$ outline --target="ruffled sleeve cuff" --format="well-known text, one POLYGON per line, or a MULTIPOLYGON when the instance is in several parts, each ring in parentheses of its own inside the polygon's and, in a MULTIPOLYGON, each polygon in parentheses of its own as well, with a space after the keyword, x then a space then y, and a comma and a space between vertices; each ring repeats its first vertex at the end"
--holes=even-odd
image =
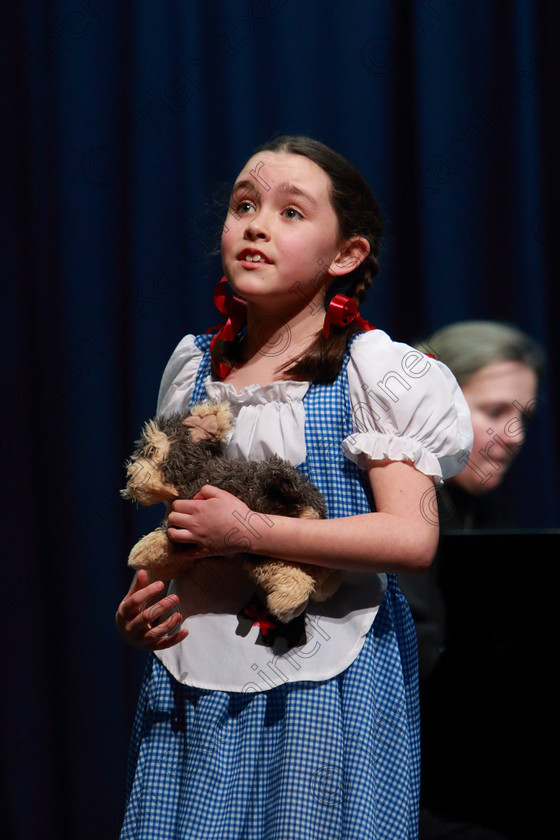
POLYGON ((343 441, 343 451, 347 458, 355 463, 361 468, 365 468, 365 457, 372 460, 405 461, 411 463, 421 472, 433 478, 436 483, 442 483, 442 469, 437 456, 424 447, 421 443, 411 438, 396 435, 375 433, 359 433, 351 436, 343 441))
POLYGON ((353 343, 348 371, 348 384, 353 416, 353 433, 342 443, 344 454, 361 468, 366 468, 366 459, 405 461, 411 463, 420 471, 433 478, 437 484, 461 471, 464 467, 472 448, 472 424, 468 405, 451 371, 443 364, 402 343, 394 342, 380 329, 359 336, 353 343))
POLYGON ((202 351, 196 346, 194 335, 187 335, 177 345, 167 364, 163 374, 159 391, 157 407, 157 413, 167 415, 183 410, 193 392, 197 373, 202 357, 202 351))

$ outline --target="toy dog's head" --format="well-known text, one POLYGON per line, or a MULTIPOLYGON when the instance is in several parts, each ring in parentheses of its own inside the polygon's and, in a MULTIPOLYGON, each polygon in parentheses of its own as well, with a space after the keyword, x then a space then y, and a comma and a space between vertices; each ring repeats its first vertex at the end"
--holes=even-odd
POLYGON ((184 494, 184 487, 191 479, 196 480, 201 473, 205 462, 219 454, 231 428, 231 414, 227 403, 200 403, 187 413, 178 413, 165 417, 159 417, 146 423, 131 459, 127 463, 127 486, 121 493, 123 498, 136 500, 143 505, 172 501, 184 494))

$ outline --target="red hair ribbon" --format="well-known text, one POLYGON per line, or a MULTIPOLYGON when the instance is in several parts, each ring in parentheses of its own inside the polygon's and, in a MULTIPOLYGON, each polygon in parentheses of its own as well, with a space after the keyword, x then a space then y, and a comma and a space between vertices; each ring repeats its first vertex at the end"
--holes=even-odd
POLYGON ((331 325, 340 326, 345 326, 355 321, 360 328, 364 331, 368 331, 376 329, 374 325, 362 318, 358 310, 358 306, 356 301, 343 294, 337 294, 332 299, 326 313, 323 328, 323 336, 328 339, 331 325))
POLYGON ((253 619, 253 627, 256 623, 264 636, 268 635, 268 631, 276 628, 276 623, 270 620, 269 614, 265 611, 261 611, 255 603, 252 603, 244 608, 243 613, 249 618, 253 619))
MULTIPOLYGON (((223 276, 214 290, 214 303, 219 312, 228 317, 226 322, 212 339, 210 345, 210 350, 214 372, 222 379, 226 377, 231 369, 230 364, 214 362, 213 351, 216 340, 233 341, 245 322, 247 302, 234 295, 226 295, 227 279, 223 276)), ((206 332, 210 332, 218 327, 214 327, 206 332)))

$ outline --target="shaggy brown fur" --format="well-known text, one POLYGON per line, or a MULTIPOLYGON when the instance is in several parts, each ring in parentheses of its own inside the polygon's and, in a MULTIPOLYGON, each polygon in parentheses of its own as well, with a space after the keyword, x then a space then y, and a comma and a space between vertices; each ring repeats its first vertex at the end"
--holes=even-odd
MULTIPOLYGON (((146 424, 127 467, 127 488, 120 492, 124 498, 136 500, 144 505, 177 499, 190 499, 207 483, 233 494, 246 504, 254 514, 245 524, 241 518, 232 524, 230 547, 239 543, 240 554, 251 546, 251 538, 259 538, 258 529, 268 527, 266 514, 311 518, 326 518, 326 509, 322 494, 296 469, 276 455, 263 462, 224 459, 222 448, 231 427, 231 415, 227 403, 201 403, 188 412, 157 418, 146 424)), ((284 623, 303 612, 309 600, 324 600, 335 592, 343 577, 342 572, 321 567, 272 559, 248 553, 244 566, 250 577, 265 594, 269 612, 284 623)), ((157 530, 142 538, 133 548, 128 563, 136 569, 147 569, 154 578, 168 580, 179 575, 185 561, 185 546, 168 540, 165 520, 157 530)))

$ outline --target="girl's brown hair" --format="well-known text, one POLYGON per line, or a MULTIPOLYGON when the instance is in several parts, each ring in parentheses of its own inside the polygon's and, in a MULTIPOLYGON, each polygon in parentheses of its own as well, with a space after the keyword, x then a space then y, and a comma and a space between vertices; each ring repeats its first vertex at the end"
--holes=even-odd
MULTIPOLYGON (((331 202, 337 218, 341 238, 345 240, 360 236, 369 242, 369 253, 360 265, 347 274, 334 278, 327 290, 325 300, 325 309, 336 294, 343 293, 361 304, 373 278, 379 271, 378 257, 383 233, 383 221, 379 206, 368 184, 359 171, 341 155, 319 141, 305 136, 290 136, 283 135, 275 138, 257 148, 253 155, 267 151, 302 155, 315 163, 329 176, 331 184, 331 202)), ((327 340, 320 331, 305 353, 283 366, 284 373, 295 379, 322 382, 332 382, 339 375, 349 340, 360 328, 353 323, 340 327, 332 326, 327 340)), ((218 354, 226 361, 233 361, 236 354, 236 346, 218 342, 221 346, 218 354)))

